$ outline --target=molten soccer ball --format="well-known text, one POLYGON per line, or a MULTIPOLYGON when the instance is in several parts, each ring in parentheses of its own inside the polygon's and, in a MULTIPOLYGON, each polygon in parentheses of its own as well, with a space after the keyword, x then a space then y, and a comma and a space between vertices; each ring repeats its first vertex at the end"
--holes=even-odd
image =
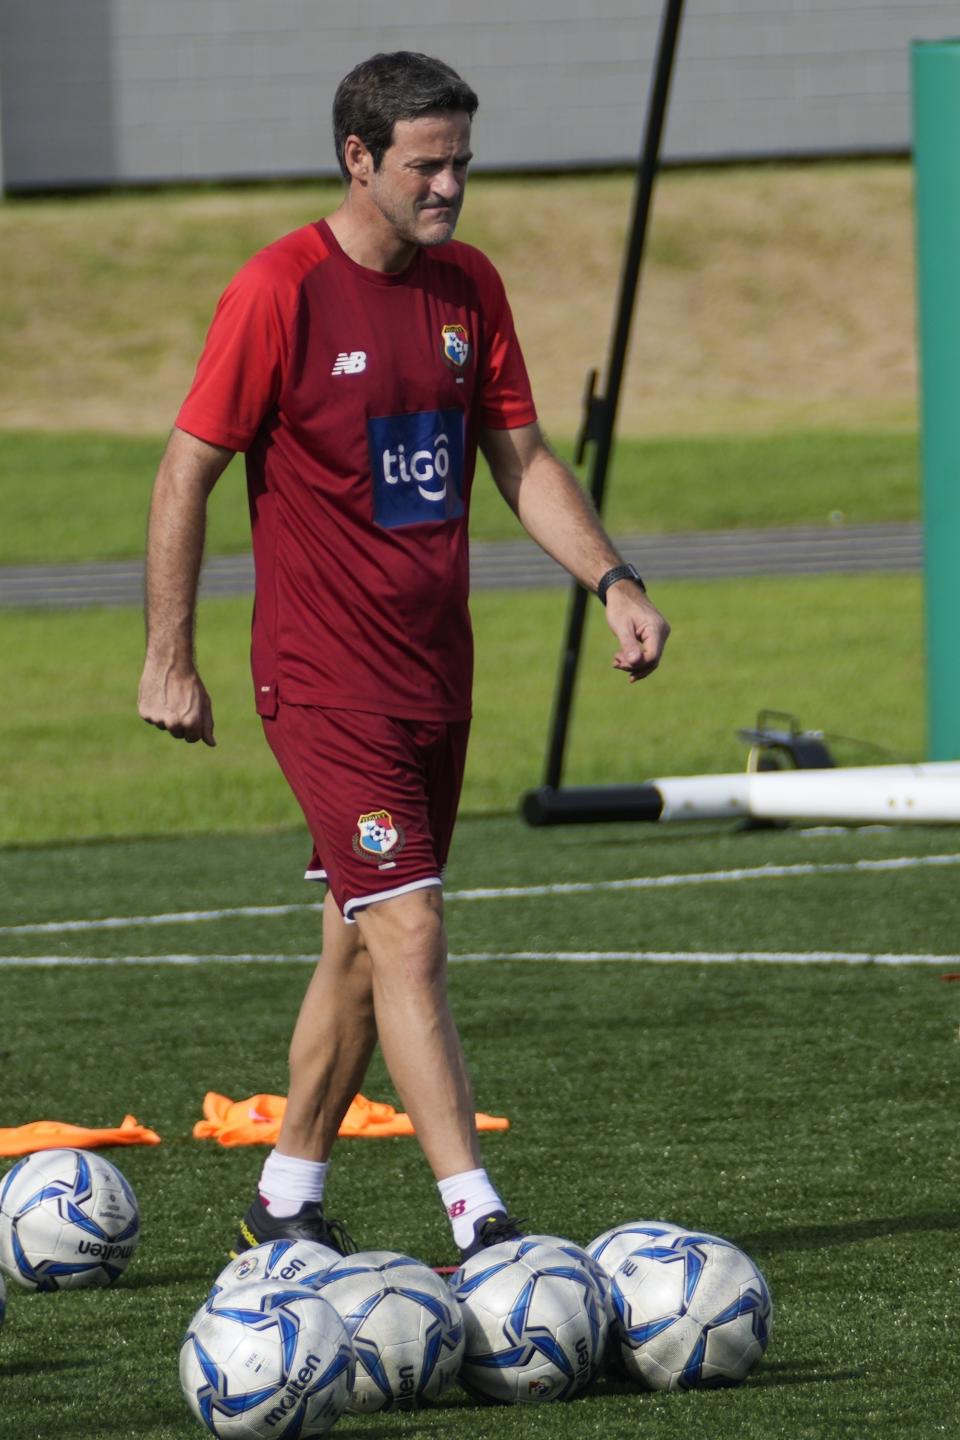
POLYGON ((217 1277, 211 1289, 212 1296, 238 1285, 267 1280, 279 1281, 288 1284, 305 1284, 310 1286, 334 1264, 342 1258, 339 1252, 316 1241, 282 1239, 257 1246, 242 1253, 226 1265, 217 1277))
POLYGON ((305 1286, 266 1281, 239 1286, 209 1297, 192 1318, 181 1346, 179 1371, 182 1390, 192 1412, 214 1435, 235 1440, 264 1440, 268 1437, 296 1436, 300 1440, 324 1434, 336 1421, 346 1408, 354 1375, 354 1353, 342 1321, 331 1305, 305 1286))
POLYGON ((451 1287, 463 1309, 467 1340, 459 1380, 474 1396, 504 1403, 531 1403, 568 1399, 581 1391, 601 1366, 607 1331, 607 1317, 596 1284, 580 1262, 559 1248, 532 1240, 507 1241, 481 1250, 465 1262, 451 1279, 451 1287))
POLYGON ((613 1276, 623 1259, 635 1249, 651 1243, 667 1243, 666 1237, 686 1233, 683 1228, 670 1222, 657 1220, 635 1220, 610 1228, 590 1242, 586 1249, 591 1258, 598 1263, 609 1277, 613 1276))
POLYGON ((586 1250, 566 1238, 544 1234, 533 1234, 524 1236, 523 1244, 549 1245, 560 1250, 584 1269, 593 1282, 609 1323, 613 1321, 612 1303, 610 1293, 610 1278, 604 1269, 586 1250))
POLYGON ((134 1192, 120 1171, 100 1154, 71 1149, 53 1149, 27 1155, 10 1170, 0 1186, 0 1268, 26 1289, 49 1290, 109 1285, 123 1272, 134 1253, 139 1239, 139 1210, 134 1192))
POLYGON ((748 1256, 727 1241, 684 1232, 674 1237, 665 1236, 638 1248, 624 1259, 613 1276, 611 1290, 622 1363, 629 1377, 651 1390, 672 1390, 729 1386, 741 1382, 756 1365, 767 1348, 772 1326, 771 1300, 763 1276, 748 1256))
POLYGON ((348 1409, 356 1414, 411 1406, 436 1399, 452 1384, 459 1370, 464 1346, 462 1312, 446 1284, 431 1269, 407 1256, 387 1251, 369 1251, 345 1257, 314 1282, 314 1288, 338 1310, 352 1339, 357 1359, 356 1378, 348 1409))

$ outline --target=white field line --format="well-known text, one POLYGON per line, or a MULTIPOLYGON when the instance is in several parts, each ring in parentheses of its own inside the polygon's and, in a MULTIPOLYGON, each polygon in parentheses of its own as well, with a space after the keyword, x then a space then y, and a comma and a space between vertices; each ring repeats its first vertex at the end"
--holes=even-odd
POLYGON ((235 964, 262 963, 317 963, 318 954, 268 954, 264 953, 210 954, 168 953, 169 954, 115 956, 102 958, 78 955, 16 956, 0 956, 0 968, 15 966, 40 967, 129 966, 142 965, 195 967, 217 962, 235 964))
POLYGON ((231 918, 273 918, 293 913, 322 910, 322 903, 294 903, 274 906, 246 906, 212 910, 175 912, 147 915, 30 923, 0 927, 0 934, 57 933, 98 930, 110 930, 144 926, 191 924, 231 918))
MULTIPOLYGON (((960 955, 938 954, 905 954, 829 951, 732 951, 641 951, 475 952, 450 954, 451 963, 514 961, 561 963, 598 963, 609 962, 717 964, 744 962, 799 965, 827 963, 854 965, 874 964, 892 966, 913 965, 960 966, 960 955)), ((251 963, 316 963, 317 955, 241 953, 237 954, 167 954, 97 958, 86 956, 0 956, 0 968, 14 966, 37 967, 72 966, 200 966, 212 963, 246 964, 251 963)))
POLYGON ((866 952, 815 951, 807 952, 785 951, 748 951, 726 952, 698 951, 649 951, 632 951, 487 952, 467 953, 449 956, 451 961, 480 962, 501 960, 566 962, 571 963, 634 962, 711 964, 745 962, 758 962, 778 964, 809 964, 824 963, 901 965, 908 964, 950 965, 960 964, 960 955, 871 953, 866 952))
MULTIPOLYGON (((445 892, 445 902, 522 899, 580 894, 682 887, 694 885, 738 883, 755 880, 803 878, 822 875, 872 873, 960 865, 960 852, 939 855, 894 857, 886 859, 816 864, 812 863, 630 878, 618 880, 572 882, 516 887, 483 888, 445 892)), ((0 935, 45 934, 119 929, 146 926, 190 924, 236 918, 270 918, 296 913, 321 910, 322 906, 316 902, 266 906, 246 906, 200 911, 186 911, 149 915, 43 922, 0 926, 0 935)))

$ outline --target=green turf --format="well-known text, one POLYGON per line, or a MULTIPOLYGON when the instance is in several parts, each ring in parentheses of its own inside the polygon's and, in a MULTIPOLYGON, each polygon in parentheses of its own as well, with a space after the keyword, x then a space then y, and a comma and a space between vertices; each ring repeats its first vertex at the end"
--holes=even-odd
MULTIPOLYGON (((916 437, 908 432, 828 432, 619 441, 609 479, 604 519, 617 534, 778 525, 862 523, 916 519, 918 508, 916 437)), ((105 434, 7 431, 0 434, 0 481, 5 497, 5 517, 0 542, 0 564, 59 563, 136 558, 142 556, 150 488, 164 441, 160 437, 138 438, 105 434)), ((221 479, 211 501, 208 553, 235 553, 249 547, 249 527, 242 464, 238 459, 221 479)), ((516 539, 523 534, 481 465, 474 494, 471 534, 478 540, 516 539)), ((559 440, 558 449, 569 458, 570 444, 559 440)))
MULTIPOLYGON (((0 542, 0 564, 67 563, 142 558, 152 483, 164 446, 164 438, 13 430, 0 433, 0 478, 7 506, 7 519, 0 542)), ((210 509, 208 539, 210 552, 237 552, 249 547, 249 526, 241 466, 237 462, 223 478, 210 509)))
MULTIPOLYGON (((648 1397, 606 1380, 569 1407, 479 1410, 458 1390, 432 1411, 340 1421, 339 1435, 468 1437, 680 1437, 925 1440, 953 1431, 959 1375, 954 1337, 960 1313, 950 1257, 960 1170, 953 1138, 958 1091, 955 1038, 960 997, 940 981, 941 967, 519 963, 454 964, 450 982, 482 1109, 510 1116, 511 1131, 485 1140, 485 1160, 513 1206, 540 1227, 585 1241, 615 1221, 660 1216, 725 1234, 745 1247, 763 1268, 774 1294, 775 1336, 764 1365, 741 1390, 648 1397)), ((285 1042, 309 968, 295 963, 168 967, 150 963, 110 968, 3 969, 9 1048, 4 1124, 45 1117, 112 1125, 128 1110, 164 1136, 160 1148, 107 1151, 138 1189, 144 1238, 128 1273, 112 1291, 44 1296, 11 1290, 0 1352, 2 1439, 130 1436, 166 1440, 200 1434, 179 1396, 175 1359, 180 1333, 216 1271, 263 1154, 190 1139, 206 1089, 238 1096, 285 1088, 285 1042)), ((870 869, 639 891, 449 902, 453 949, 828 949, 955 952, 960 915, 954 867, 870 869)), ((458 835, 447 888, 669 875, 797 863, 841 865, 960 854, 957 829, 737 832, 728 827, 598 827, 531 832, 509 820, 466 820, 458 835)), ((303 900, 299 835, 87 845, 6 854, 0 923, 303 900)), ((329 1199, 365 1244, 403 1248, 435 1261, 450 1247, 437 1197, 413 1140, 343 1142, 335 1158, 329 1199)), ((4 954, 308 953, 315 946, 316 915, 303 911, 277 918, 0 937, 4 954)), ((378 1057, 365 1088, 374 1099, 395 1099, 378 1057)))
MULTIPOLYGON (((919 758, 923 752, 919 581, 913 577, 865 575, 651 584, 674 628, 666 658, 656 676, 634 687, 610 669, 613 645, 599 606, 592 607, 572 727, 567 779, 572 783, 637 782, 657 775, 741 769, 747 752, 734 734, 764 706, 794 712, 805 725, 874 742, 894 758, 919 758)), ((0 718, 0 747, 17 761, 0 771, 0 843, 25 843, 91 836, 260 828, 294 823, 299 813, 267 750, 252 705, 247 663, 249 603, 238 599, 204 604, 199 629, 200 667, 213 698, 218 744, 215 750, 177 743, 137 720, 135 700, 143 647, 141 616, 134 610, 0 613, 0 649, 5 657, 6 683, 16 700, 0 718)), ((478 656, 474 729, 463 802, 467 813, 513 810, 521 793, 540 782, 566 599, 564 591, 478 592, 473 600, 478 656)), ((836 757, 848 762, 877 757, 868 751, 842 743, 836 757)))
MULTIPOLYGON (((516 951, 527 947, 598 948, 609 930, 619 946, 667 949, 699 948, 731 912, 741 916, 723 939, 720 949, 822 947, 845 950, 951 951, 960 925, 959 867, 883 868, 891 858, 937 855, 960 849, 954 827, 750 830, 727 824, 622 825, 525 828, 514 816, 461 818, 447 875, 453 945, 460 950, 487 951, 494 942, 516 951), (487 899, 459 893, 479 888, 617 881, 636 876, 694 875, 775 865, 848 864, 853 858, 871 862, 864 873, 828 872, 814 883, 797 876, 758 876, 749 883, 685 885, 679 899, 671 887, 588 892, 565 899, 548 894, 487 899), (643 924, 629 935, 638 910, 643 924), (501 929, 490 933, 492 915, 501 929)), ((301 880, 309 845, 299 825, 281 834, 190 836, 38 847, 2 851, 4 884, 0 893, 0 924, 6 927, 119 917, 165 916, 247 906, 293 906, 288 913, 184 924, 174 918, 159 924, 0 932, 0 955, 90 955, 101 957, 177 952, 185 945, 196 953, 312 954, 317 939, 319 890, 301 880)))

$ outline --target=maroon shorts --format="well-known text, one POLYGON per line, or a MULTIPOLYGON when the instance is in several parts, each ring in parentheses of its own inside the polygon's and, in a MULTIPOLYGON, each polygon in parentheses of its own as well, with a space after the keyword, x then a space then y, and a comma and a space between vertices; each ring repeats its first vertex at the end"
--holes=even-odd
POLYGON ((404 720, 370 713, 280 704, 274 717, 262 719, 267 740, 306 817, 315 848, 306 877, 326 880, 344 918, 373 901, 439 883, 453 834, 464 769, 470 723, 404 720))

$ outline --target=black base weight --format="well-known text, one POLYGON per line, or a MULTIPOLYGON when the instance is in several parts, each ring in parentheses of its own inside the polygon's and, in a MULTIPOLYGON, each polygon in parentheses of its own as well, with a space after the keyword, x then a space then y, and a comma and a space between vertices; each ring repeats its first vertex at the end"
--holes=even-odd
POLYGON ((557 788, 546 786, 527 792, 521 801, 521 814, 528 824, 533 826, 624 821, 642 821, 655 822, 660 818, 663 802, 659 791, 652 785, 630 786, 571 787, 557 788))

